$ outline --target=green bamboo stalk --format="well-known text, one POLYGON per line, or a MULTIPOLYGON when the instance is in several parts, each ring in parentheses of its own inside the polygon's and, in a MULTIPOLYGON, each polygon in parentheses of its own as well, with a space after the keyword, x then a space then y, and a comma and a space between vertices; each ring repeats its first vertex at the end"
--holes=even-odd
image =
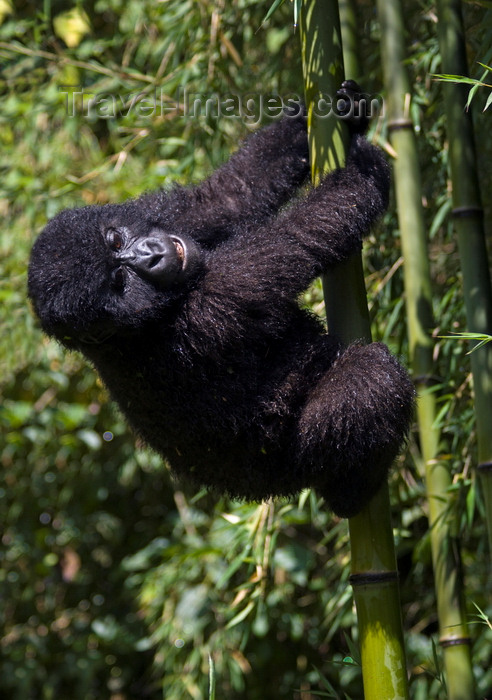
POLYGON ((359 37, 358 33, 359 19, 357 13, 356 0, 338 0, 339 8, 341 32, 343 48, 343 59, 345 75, 349 78, 359 82, 363 80, 361 69, 359 51, 359 37))
MULTIPOLYGON (((388 489, 386 484, 363 511, 349 521, 352 551, 352 582, 358 617, 365 700, 408 700, 407 678, 401 619, 398 580, 391 524, 388 489)), ((344 76, 338 4, 336 0, 303 0, 300 17, 300 29, 313 180, 318 181, 321 173, 343 164, 346 141, 342 126, 337 119, 313 119, 313 105, 320 95, 334 96, 344 76)), ((359 254, 324 277, 324 283, 329 331, 337 333, 346 343, 360 338, 371 339, 361 258, 359 254), (342 310, 340 300, 344 300, 342 310)))
POLYGON ((430 332, 433 327, 431 287, 426 235, 422 209, 422 196, 416 139, 410 114, 410 85, 404 62, 405 36, 401 0, 377 0, 380 25, 384 76, 387 95, 387 113, 391 142, 396 154, 394 165, 395 186, 404 261, 407 318, 411 365, 418 394, 417 412, 429 507, 430 533, 440 631, 450 700, 473 700, 474 691, 469 640, 463 597, 458 543, 455 537, 456 530, 455 513, 450 495, 451 475, 440 449, 440 433, 436 425, 436 394, 432 387, 433 363, 433 344, 430 332))
MULTIPOLYGON (((465 303, 468 327, 471 332, 490 333, 492 328, 492 292, 483 221, 483 212, 476 163, 476 153, 471 112, 464 109, 467 97, 467 89, 465 85, 447 83, 443 87, 449 146, 449 161, 452 184, 454 226, 457 234, 462 271, 465 303)), ((492 431, 490 427, 492 423, 492 344, 487 344, 471 354, 478 447, 478 467, 486 508, 489 542, 492 550, 492 431)), ((467 76, 468 70, 464 32, 460 0, 438 0, 438 33, 443 73, 467 76)))

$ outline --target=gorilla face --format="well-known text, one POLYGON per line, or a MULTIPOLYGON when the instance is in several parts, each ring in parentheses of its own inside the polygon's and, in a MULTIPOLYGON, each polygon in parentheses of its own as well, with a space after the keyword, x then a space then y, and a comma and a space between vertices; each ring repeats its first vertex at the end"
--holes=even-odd
POLYGON ((146 236, 136 236, 129 227, 124 226, 110 226, 102 232, 108 253, 108 259, 112 260, 111 280, 110 287, 117 292, 123 293, 131 275, 137 275, 143 279, 148 281, 160 289, 169 289, 184 283, 196 270, 196 266, 200 259, 199 248, 189 237, 171 235, 158 228, 152 228, 146 236))
POLYGON ((131 205, 112 205, 105 207, 87 207, 61 213, 48 224, 34 245, 29 272, 29 294, 45 331, 70 347, 83 343, 102 342, 117 332, 131 332, 157 317, 161 311, 179 297, 199 272, 203 261, 203 250, 190 236, 180 231, 179 236, 167 232, 161 223, 143 218, 133 219, 131 205))

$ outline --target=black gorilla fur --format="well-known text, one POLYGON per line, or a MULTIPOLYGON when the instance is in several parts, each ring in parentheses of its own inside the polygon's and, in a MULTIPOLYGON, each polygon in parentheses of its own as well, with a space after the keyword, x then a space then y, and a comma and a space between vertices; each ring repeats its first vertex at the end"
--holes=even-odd
POLYGON ((29 293, 44 330, 69 348, 81 350, 94 365, 135 431, 168 461, 175 475, 238 497, 253 500, 294 494, 307 485, 317 488, 339 516, 355 515, 377 490, 399 450, 410 423, 414 391, 406 373, 382 344, 342 346, 313 316, 298 307, 297 298, 315 277, 359 249, 363 237, 388 204, 389 171, 381 152, 359 134, 354 132, 346 167, 327 176, 320 185, 279 212, 307 179, 309 169, 305 117, 286 117, 254 134, 225 165, 199 186, 149 194, 123 204, 87 207, 64 211, 50 221, 34 245, 29 270, 29 293), (146 247, 163 239, 171 250, 173 281, 152 276, 153 261, 132 267, 134 251, 118 258, 121 247, 146 247), (183 244, 189 245, 191 262, 182 278, 183 244))

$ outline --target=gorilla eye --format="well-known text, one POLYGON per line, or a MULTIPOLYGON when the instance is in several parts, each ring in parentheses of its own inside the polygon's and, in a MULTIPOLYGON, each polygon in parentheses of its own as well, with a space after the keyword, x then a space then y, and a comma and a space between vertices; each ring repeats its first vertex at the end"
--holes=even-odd
POLYGON ((123 291, 124 287, 125 287, 126 275, 125 271, 123 267, 117 267, 112 271, 111 276, 111 286, 114 290, 119 292, 123 291))
POLYGON ((115 252, 121 250, 124 244, 124 239, 122 233, 116 229, 110 228, 107 232, 107 241, 110 248, 115 252))

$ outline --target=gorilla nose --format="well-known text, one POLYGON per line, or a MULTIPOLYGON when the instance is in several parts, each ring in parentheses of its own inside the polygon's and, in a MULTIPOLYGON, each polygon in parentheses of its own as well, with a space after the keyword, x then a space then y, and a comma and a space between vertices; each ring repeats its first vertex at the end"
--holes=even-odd
POLYGON ((136 241, 133 246, 122 253, 118 258, 121 262, 125 262, 142 277, 162 286, 167 286, 174 283, 182 270, 182 261, 177 252, 176 247, 170 237, 158 238, 152 236, 136 241))
POLYGON ((169 264, 169 257, 173 257, 175 252, 173 244, 167 239, 164 241, 154 238, 146 238, 137 247, 137 255, 140 259, 144 267, 150 272, 155 271, 157 272, 160 266, 169 264))

